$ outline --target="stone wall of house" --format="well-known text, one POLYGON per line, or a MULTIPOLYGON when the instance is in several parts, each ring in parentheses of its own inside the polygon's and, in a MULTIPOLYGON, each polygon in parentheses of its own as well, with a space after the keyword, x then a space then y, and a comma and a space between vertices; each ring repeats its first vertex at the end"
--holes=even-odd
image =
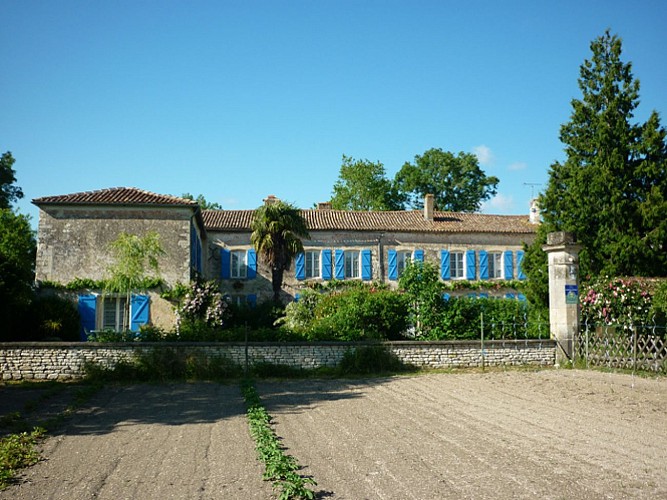
MULTIPOLYGON (((311 239, 303 241, 305 250, 321 250, 325 249, 360 250, 367 249, 371 250, 372 266, 372 281, 387 283, 393 287, 398 287, 397 282, 388 279, 388 250, 406 251, 423 250, 425 260, 440 266, 440 254, 441 250, 458 251, 475 250, 477 255, 477 273, 479 273, 479 250, 485 250, 489 252, 511 250, 514 254, 513 266, 515 277, 517 277, 517 251, 522 250, 524 243, 531 243, 536 235, 532 233, 448 233, 345 231, 311 231, 311 239)), ((220 278, 220 248, 247 250, 252 248, 249 232, 223 233, 211 231, 208 235, 210 256, 207 271, 210 278, 220 278)), ((233 294, 256 294, 260 300, 271 296, 271 273, 269 268, 259 260, 257 276, 254 280, 223 280, 222 285, 223 291, 233 294)), ((286 299, 292 298, 308 285, 308 281, 297 281, 293 264, 291 270, 285 273, 283 287, 286 299)), ((321 278, 309 281, 322 282, 321 278)))
MULTIPOLYGON (((121 361, 130 361, 143 352, 158 349, 174 349, 183 355, 196 354, 211 357, 225 357, 243 366, 246 358, 246 346, 242 343, 229 343, 167 344, 161 343, 121 344, 73 343, 0 343, 0 371, 2 380, 64 380, 82 378, 86 363, 93 363, 105 367, 112 367, 121 361)), ((551 340, 524 340, 520 341, 490 341, 485 343, 483 351, 479 342, 389 342, 383 343, 403 361, 424 368, 452 368, 494 366, 553 366, 555 361, 555 342, 551 340)), ((247 347, 249 363, 262 362, 292 366, 298 368, 316 368, 322 366, 335 366, 347 351, 366 344, 321 342, 317 343, 250 343, 247 347)))
POLYGON ((36 261, 36 281, 50 281, 66 284, 75 278, 104 279, 106 270, 113 261, 108 246, 123 232, 141 236, 151 231, 159 233, 165 255, 158 260, 162 278, 170 285, 180 282, 188 283, 190 276, 190 227, 193 209, 180 207, 102 207, 47 205, 40 208, 38 234, 38 245, 36 261))

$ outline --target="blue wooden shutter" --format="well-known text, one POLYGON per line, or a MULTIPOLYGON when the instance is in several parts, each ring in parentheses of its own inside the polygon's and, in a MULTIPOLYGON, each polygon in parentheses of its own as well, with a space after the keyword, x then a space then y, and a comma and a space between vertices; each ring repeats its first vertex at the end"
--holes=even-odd
POLYGON ((221 262, 221 279, 230 279, 231 263, 231 253, 229 249, 221 248, 220 252, 221 262))
POLYGON ((132 294, 131 298, 130 317, 131 315, 130 327, 131 331, 135 332, 139 331, 139 327, 148 323, 149 321, 149 297, 145 295, 132 294))
POLYGON ((517 252, 517 271, 518 275, 517 276, 519 280, 525 280, 526 276, 522 268, 522 262, 524 258, 524 251, 520 250, 518 251, 517 252))
POLYGON ((249 249, 246 256, 247 264, 247 279, 255 279, 257 272, 257 257, 255 249, 249 249))
POLYGON ((255 294, 248 294, 246 300, 248 306, 252 308, 255 308, 257 304, 257 295, 255 294))
POLYGON ((482 249, 479 254, 480 279, 485 280, 489 278, 488 253, 482 249))
POLYGON ((397 257, 397 251, 392 249, 388 250, 388 280, 398 280, 397 257))
POLYGON ((509 250, 504 252, 504 257, 505 279, 509 280, 513 279, 513 252, 509 250))
POLYGON ((441 278, 444 280, 450 280, 450 253, 446 250, 441 250, 441 278))
POLYGON ((78 300, 78 311, 80 315, 81 322, 80 329, 80 338, 83 342, 87 340, 87 333, 96 329, 96 307, 97 297, 94 295, 79 295, 78 300))
POLYGON ((473 250, 467 250, 466 253, 466 279, 471 280, 476 280, 476 252, 473 250))
POLYGON ((424 262, 424 250, 418 249, 413 251, 413 258, 415 262, 424 262))
POLYGON ((295 262, 295 276, 297 280, 305 280, 305 254, 302 252, 296 255, 295 262))
POLYGON ((332 280, 332 254, 330 249, 324 249, 321 254, 322 260, 322 280, 332 280))
POLYGON ((335 279, 339 280, 343 280, 345 278, 344 261, 344 251, 336 248, 335 253, 335 279))
POLYGON ((362 279, 362 280, 366 281, 370 281, 372 278, 372 255, 370 249, 363 249, 361 252, 362 279))

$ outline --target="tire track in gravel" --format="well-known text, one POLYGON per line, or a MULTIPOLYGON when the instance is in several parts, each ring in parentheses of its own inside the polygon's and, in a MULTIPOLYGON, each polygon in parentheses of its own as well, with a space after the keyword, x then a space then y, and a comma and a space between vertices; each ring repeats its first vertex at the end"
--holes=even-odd
POLYGON ((277 433, 323 489, 335 492, 333 498, 628 498, 655 498, 667 495, 664 478, 667 443, 667 416, 658 410, 667 404, 667 388, 665 380, 631 393, 627 388, 627 376, 619 376, 617 389, 627 401, 640 401, 635 422, 618 422, 621 412, 614 399, 599 395, 609 383, 591 372, 570 371, 565 381, 558 371, 473 374, 450 374, 368 381, 365 385, 294 382, 258 387, 270 413, 276 418, 277 433), (661 430, 648 439, 646 435, 656 427, 661 430), (318 390, 324 395, 319 401, 315 395, 318 390))

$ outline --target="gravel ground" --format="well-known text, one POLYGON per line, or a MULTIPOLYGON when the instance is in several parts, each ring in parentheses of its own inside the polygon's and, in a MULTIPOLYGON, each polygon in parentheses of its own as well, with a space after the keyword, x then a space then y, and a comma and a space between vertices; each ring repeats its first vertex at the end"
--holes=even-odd
MULTIPOLYGON (((363 380, 314 380, 259 382, 256 387, 276 422, 276 431, 291 454, 317 482, 318 497, 342 499, 553 498, 667 498, 667 380, 576 370, 473 372, 363 380)), ((112 386, 104 389, 42 445, 45 460, 23 472, 17 485, 0 493, 0 499, 149 499, 184 498, 238 499, 274 497, 270 484, 261 480, 262 473, 247 426, 241 394, 237 385, 193 384, 112 386)), ((7 395, 0 386, 0 398, 7 395)))

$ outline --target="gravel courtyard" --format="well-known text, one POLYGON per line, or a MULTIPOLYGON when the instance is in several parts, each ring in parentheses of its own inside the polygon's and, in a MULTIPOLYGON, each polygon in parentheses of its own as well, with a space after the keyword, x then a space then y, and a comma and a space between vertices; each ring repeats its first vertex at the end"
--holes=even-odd
MULTIPOLYGON (((380 379, 257 382, 257 388, 275 422, 277 432, 290 452, 317 482, 319 498, 353 499, 534 498, 667 498, 667 380, 576 370, 548 370, 475 373, 466 372, 380 379)), ((262 468, 255 458, 254 445, 249 435, 241 396, 237 385, 187 384, 118 386, 105 388, 58 433, 43 444, 45 460, 21 474, 20 483, 0 493, 0 499, 235 498, 272 498, 271 485, 261 480, 262 468)))

